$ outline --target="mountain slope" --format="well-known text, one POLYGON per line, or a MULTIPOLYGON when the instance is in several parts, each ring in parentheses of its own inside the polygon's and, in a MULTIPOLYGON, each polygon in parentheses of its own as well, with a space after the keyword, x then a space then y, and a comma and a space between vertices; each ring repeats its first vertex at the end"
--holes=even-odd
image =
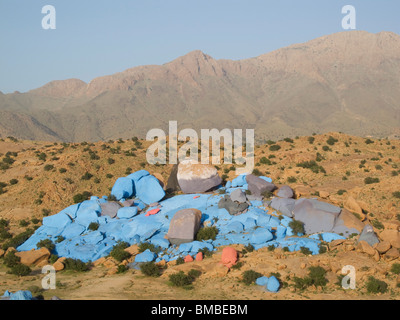
MULTIPOLYGON (((25 133, 22 125, 18 137, 35 139, 50 134, 53 140, 80 141, 84 140, 91 141, 131 137, 135 135, 143 136, 152 128, 168 129, 168 120, 178 120, 179 129, 190 127, 198 130, 202 128, 235 129, 255 128, 257 139, 278 139, 286 136, 305 135, 314 132, 340 131, 357 135, 389 136, 400 127, 400 36, 386 31, 376 34, 360 31, 351 31, 326 36, 301 44, 297 44, 254 58, 239 61, 217 60, 199 51, 192 52, 161 66, 141 66, 111 75, 94 79, 88 84, 76 79, 52 82, 40 88, 24 93, 0 95, 0 109, 28 115, 37 122, 34 130, 25 133)), ((4 128, 14 128, 12 121, 6 127, 1 119, 4 128)), ((3 129, 3 135, 10 131, 3 129)))

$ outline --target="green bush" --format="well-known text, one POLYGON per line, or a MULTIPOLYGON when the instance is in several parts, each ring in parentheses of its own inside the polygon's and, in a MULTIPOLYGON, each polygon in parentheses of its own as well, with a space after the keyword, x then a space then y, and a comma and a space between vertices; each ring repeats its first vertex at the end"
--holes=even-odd
POLYGON ((47 248, 51 253, 55 248, 55 244, 49 239, 45 239, 40 241, 36 244, 37 248, 47 248))
POLYGON ((128 266, 122 265, 118 265, 117 272, 117 274, 121 274, 126 272, 129 268, 128 266))
POLYGON ((23 227, 27 227, 29 224, 29 222, 23 219, 24 220, 20 220, 19 222, 19 226, 23 227))
POLYGON ((315 140, 315 138, 310 136, 311 137, 307 137, 309 138, 307 139, 310 144, 313 144, 315 140))
POLYGON ((99 223, 95 222, 91 222, 88 227, 88 230, 94 231, 98 230, 98 229, 100 225, 99 223))
POLYGON ((10 247, 12 247, 16 248, 25 242, 34 232, 34 230, 32 229, 27 229, 27 230, 19 234, 8 240, 2 245, 2 249, 5 250, 6 250, 10 247))
POLYGON ((188 275, 187 275, 182 271, 177 272, 179 273, 172 274, 169 276, 169 280, 172 285, 178 287, 187 287, 191 285, 193 281, 193 278, 188 275))
POLYGON ((11 184, 9 185, 14 185, 18 184, 19 181, 16 179, 11 179, 9 183, 11 184))
POLYGON ((277 151, 281 149, 281 146, 279 145, 274 144, 276 145, 271 145, 269 148, 270 151, 277 151))
POLYGON ((309 248, 305 247, 301 247, 300 250, 301 253, 305 255, 312 255, 312 252, 309 248))
POLYGON ((196 269, 192 269, 188 272, 188 276, 192 278, 192 279, 196 279, 197 278, 201 275, 201 271, 196 269))
POLYGON ((161 247, 155 245, 150 243, 144 242, 145 243, 140 243, 138 248, 140 253, 141 253, 147 250, 151 250, 150 251, 158 254, 162 250, 161 247))
POLYGON ((182 257, 178 257, 176 260, 176 265, 180 265, 185 263, 184 258, 182 257))
POLYGON ((116 261, 121 262, 131 257, 131 254, 123 250, 129 247, 129 243, 120 241, 115 245, 110 253, 110 256, 116 260, 116 261))
POLYGON ((400 275, 400 264, 398 263, 394 263, 391 267, 390 271, 393 273, 398 275, 399 273, 400 275))
POLYGON ((46 171, 50 171, 54 169, 54 166, 49 164, 48 164, 44 166, 44 170, 46 171))
POLYGON ((364 179, 364 183, 367 184, 371 184, 378 183, 380 182, 379 178, 376 178, 368 177, 364 179))
POLYGON ((81 177, 81 180, 90 180, 93 176, 91 173, 87 172, 81 177))
POLYGON ((73 196, 73 200, 75 204, 80 203, 86 200, 89 200, 87 199, 93 195, 90 192, 86 191, 84 191, 81 195, 80 193, 73 196))
POLYGON ((67 169, 65 168, 60 168, 59 171, 60 173, 64 173, 67 172, 67 169))
POLYGON ((196 236, 196 240, 198 241, 214 240, 215 240, 218 233, 218 228, 214 226, 210 226, 212 227, 204 227, 199 230, 196 236))
POLYGON ((253 270, 247 270, 242 273, 242 282, 246 284, 246 285, 250 285, 254 283, 255 283, 256 279, 263 276, 261 273, 256 272, 253 270))
POLYGON ((366 284, 367 292, 376 294, 377 293, 384 293, 387 291, 388 287, 387 283, 386 283, 383 281, 377 279, 372 276, 370 276, 366 284))
POLYGON ((312 285, 316 287, 325 287, 328 282, 328 281, 325 277, 326 273, 325 269, 319 266, 313 266, 308 268, 309 272, 307 276, 303 278, 295 277, 293 279, 295 283, 294 286, 298 289, 303 290, 312 285))
POLYGON ((28 266, 22 264, 18 264, 14 266, 13 266, 8 273, 13 274, 19 276, 25 276, 29 275, 32 271, 28 266))
POLYGON ((65 269, 66 270, 71 270, 79 272, 85 272, 90 270, 91 263, 90 262, 86 263, 82 262, 80 259, 76 259, 68 258, 64 261, 65 269))
POLYGON ((393 197, 398 198, 396 199, 400 199, 400 191, 397 191, 392 193, 393 197))
POLYGON ((327 141, 326 140, 327 144, 332 146, 333 145, 337 142, 339 141, 331 136, 330 135, 327 141))
POLYGON ((299 233, 304 234, 305 232, 304 227, 304 223, 300 221, 296 220, 292 220, 289 224, 289 226, 292 230, 294 234, 298 234, 299 233))
POLYGON ((20 264, 20 257, 16 256, 14 251, 11 251, 5 255, 3 259, 4 264, 8 267, 10 268, 15 266, 19 264, 20 264))
POLYGON ((290 176, 292 177, 288 177, 287 182, 290 183, 296 183, 297 182, 297 178, 290 176))

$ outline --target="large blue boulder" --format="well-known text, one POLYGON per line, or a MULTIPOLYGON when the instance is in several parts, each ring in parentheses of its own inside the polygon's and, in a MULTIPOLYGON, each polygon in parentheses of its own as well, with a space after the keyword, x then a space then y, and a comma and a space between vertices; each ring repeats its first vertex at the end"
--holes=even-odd
POLYGON ((63 229, 72 222, 71 218, 65 213, 61 212, 57 214, 52 216, 44 217, 42 222, 43 226, 56 228, 59 229, 63 229))
POLYGON ((262 286, 266 286, 268 281, 268 277, 264 276, 257 278, 255 283, 258 285, 262 286))
POLYGON ((86 228, 93 222, 97 223, 99 217, 97 211, 95 211, 91 209, 85 209, 83 210, 79 210, 76 218, 75 221, 86 228))
POLYGON ((136 195, 140 200, 147 204, 149 204, 157 202, 164 198, 165 192, 159 182, 157 178, 151 175, 141 177, 135 184, 136 195))
POLYGON ((32 293, 29 291, 24 291, 20 290, 22 291, 18 291, 15 293, 11 293, 9 296, 10 300, 32 300, 33 298, 32 293))
POLYGON ((135 258, 135 262, 150 262, 155 260, 157 256, 156 254, 152 252, 148 249, 142 253, 138 254, 135 258))
POLYGON ((280 284, 278 280, 275 276, 271 276, 268 280, 267 282, 267 286, 266 287, 268 291, 273 292, 278 292, 280 287, 280 284))
POLYGON ((233 188, 237 187, 241 187, 245 185, 246 184, 247 184, 246 178, 246 174, 241 174, 243 175, 240 175, 234 179, 232 181, 231 187, 233 188))
POLYGON ((260 244, 265 243, 273 239, 273 235, 272 234, 268 229, 264 228, 257 228, 252 234, 250 238, 250 242, 253 244, 260 244))
POLYGON ((124 208, 120 208, 117 213, 117 217, 121 219, 129 219, 137 215, 138 213, 138 208, 136 207, 122 207, 124 208))
POLYGON ((71 224, 65 228, 61 235, 62 236, 67 239, 73 238, 82 234, 86 229, 85 227, 77 223, 73 223, 71 224))
POLYGON ((111 191, 111 194, 116 197, 117 200, 119 200, 132 197, 134 194, 135 190, 133 180, 128 177, 120 177, 122 178, 118 178, 113 187, 111 191))

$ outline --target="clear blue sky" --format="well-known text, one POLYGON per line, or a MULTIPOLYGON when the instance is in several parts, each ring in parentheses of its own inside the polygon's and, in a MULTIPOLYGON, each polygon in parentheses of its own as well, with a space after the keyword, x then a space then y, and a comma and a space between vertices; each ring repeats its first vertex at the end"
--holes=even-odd
POLYGON ((17 90, 23 92, 39 87, 52 80, 78 78, 87 82, 96 77, 114 73, 139 65, 166 63, 193 50, 198 49, 218 59, 240 59, 254 57, 294 43, 304 42, 323 35, 341 32, 342 6, 349 4, 355 6, 357 13, 357 29, 371 32, 392 31, 400 34, 400 1, 394 0, 259 0, 100 0, 0 0, 0 91, 7 93, 17 90), (56 8, 56 30, 42 30, 41 21, 44 16, 41 12, 43 6, 50 4, 56 8))

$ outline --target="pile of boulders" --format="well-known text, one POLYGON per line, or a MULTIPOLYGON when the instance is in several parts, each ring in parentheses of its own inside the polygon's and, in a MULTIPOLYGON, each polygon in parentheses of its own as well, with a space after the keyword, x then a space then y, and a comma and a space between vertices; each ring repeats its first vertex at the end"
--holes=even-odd
MULTIPOLYGON (((212 251, 218 247, 236 244, 252 245, 256 249, 270 246, 286 248, 290 251, 298 251, 305 247, 314 254, 318 254, 321 242, 328 242, 346 239, 348 235, 360 234, 365 225, 345 210, 317 199, 294 199, 294 191, 288 186, 276 187, 268 177, 258 177, 251 174, 239 176, 222 186, 221 179, 213 166, 184 162, 174 167, 166 187, 170 190, 179 190, 183 193, 165 199, 166 193, 160 180, 145 170, 141 170, 116 180, 111 192, 113 199, 94 197, 81 203, 73 205, 52 216, 43 218, 43 225, 23 244, 16 249, 20 252, 37 252, 37 242, 50 238, 55 244, 54 253, 61 257, 79 259, 84 262, 104 259, 119 241, 124 241, 132 245, 146 242, 161 248, 158 254, 148 250, 135 256, 135 262, 141 263, 151 261, 167 263, 182 257, 188 260, 198 258, 199 252, 205 249, 212 251), (196 235, 201 227, 216 227, 218 233, 214 239, 196 241, 196 235), (305 234, 294 233, 290 226, 292 220, 298 220, 304 223, 305 234), (98 230, 92 231, 88 226, 94 222, 98 224, 98 230), (271 202, 265 200, 273 195, 271 202), (270 212, 269 207, 279 211, 270 212)), ((58 261, 59 268, 62 268, 62 261, 58 261)), ((379 250, 385 250, 381 244, 379 250)))

